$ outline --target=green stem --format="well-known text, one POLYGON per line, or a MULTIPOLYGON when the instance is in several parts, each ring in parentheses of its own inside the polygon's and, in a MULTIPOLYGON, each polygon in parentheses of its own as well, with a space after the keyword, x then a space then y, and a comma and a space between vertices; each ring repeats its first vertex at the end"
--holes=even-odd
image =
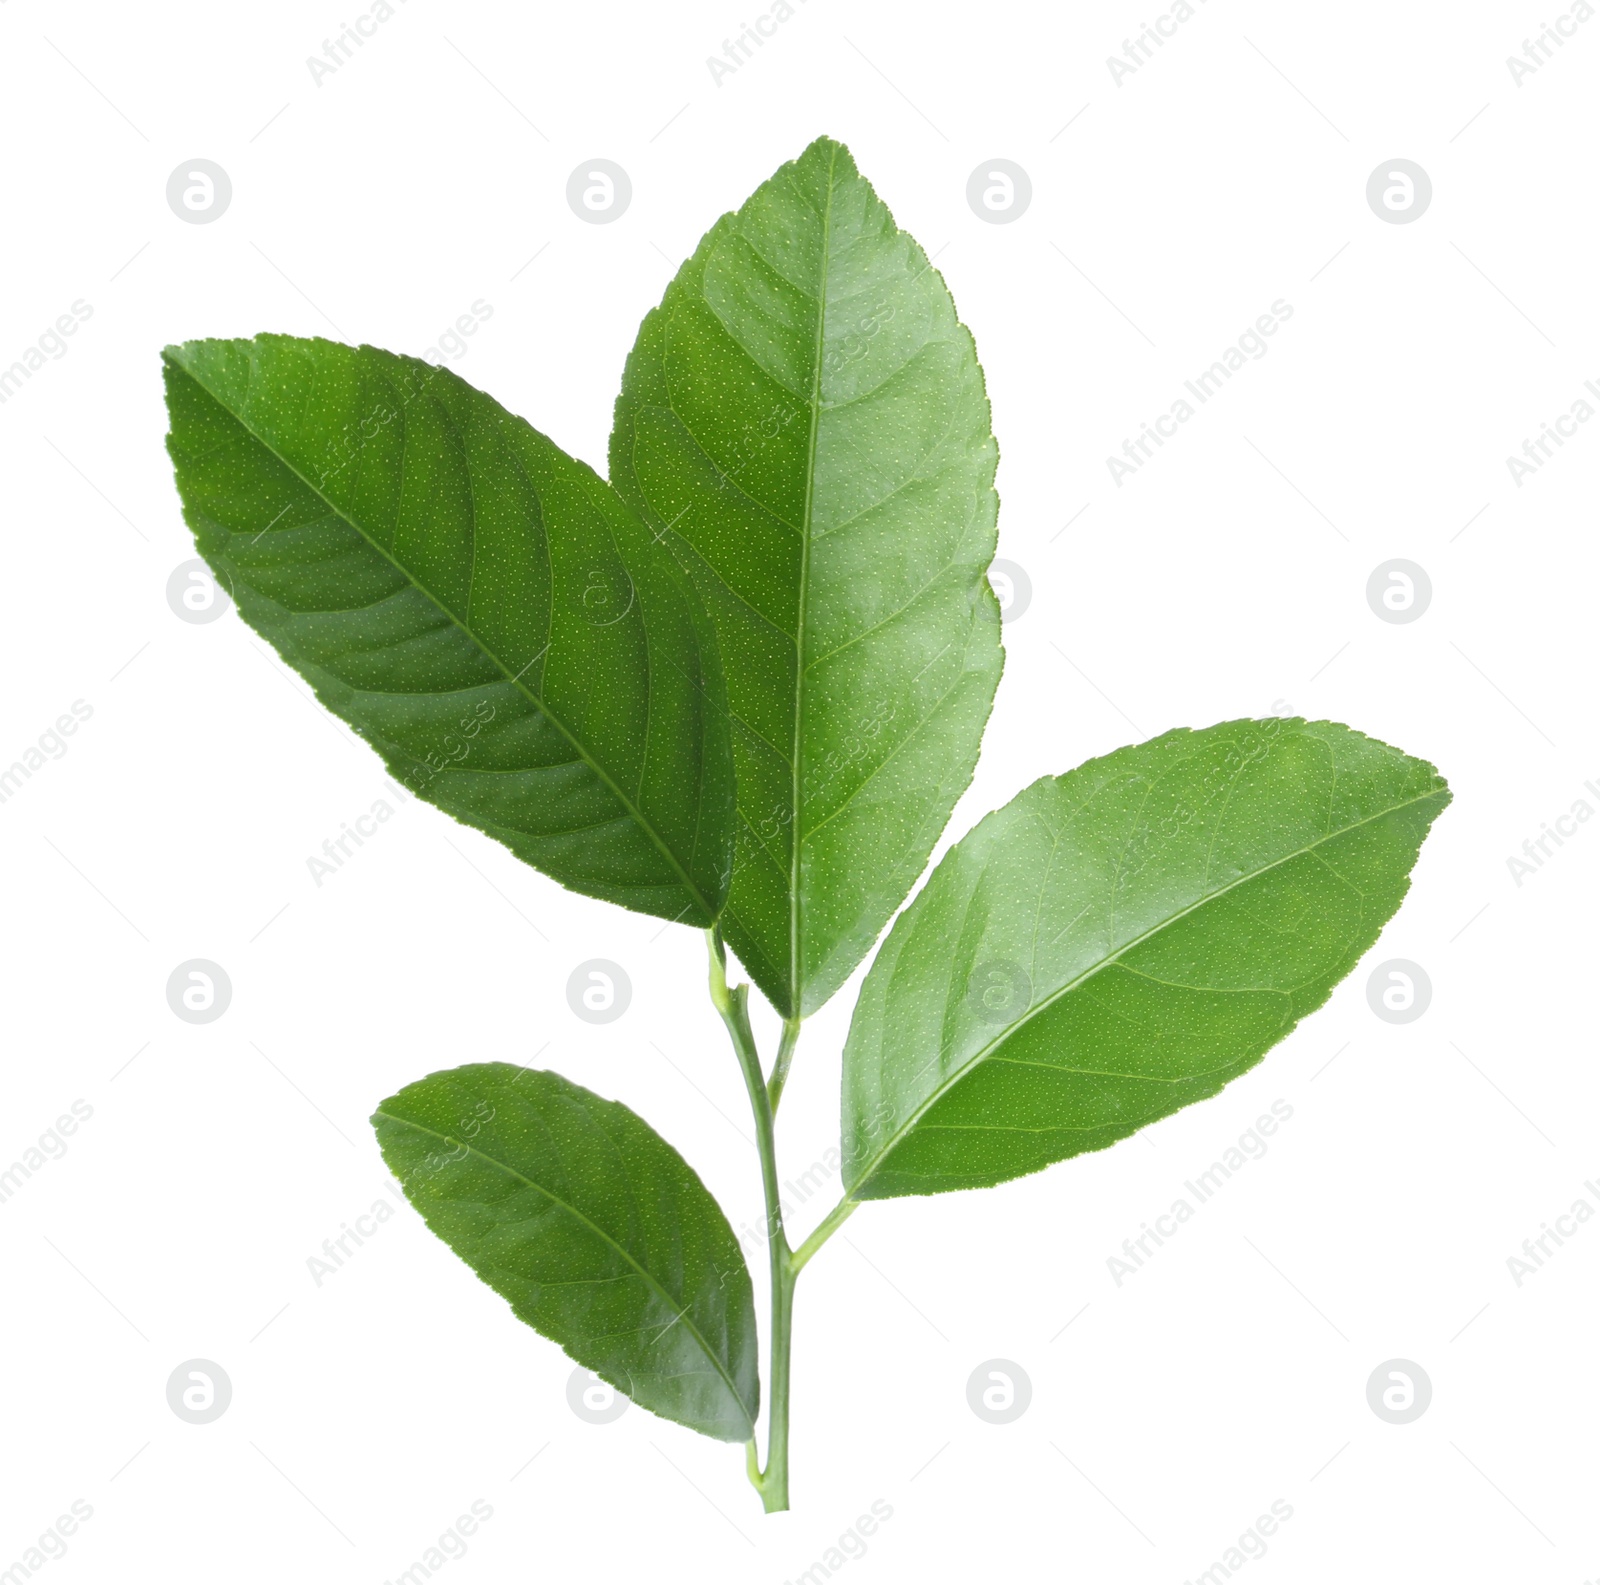
MULTIPOLYGON (((766 1211, 771 1297, 770 1364, 767 1388, 769 1420, 766 1469, 757 1470, 754 1440, 747 1447, 747 1470, 769 1513, 788 1510, 788 1444, 791 1340, 794 1284, 797 1272, 784 1231, 775 1151, 773 1108, 747 1012, 748 985, 731 988, 726 983, 726 957, 719 931, 708 931, 711 998, 728 1029, 748 1091, 757 1134, 766 1211)), ((787 1023, 785 1042, 792 1055, 787 1023)))
POLYGON ((789 1507, 789 1425, 791 1348, 793 1304, 796 1275, 785 1242, 781 1261, 774 1260, 771 1318, 772 1330, 769 1393, 768 1457, 759 1488, 766 1513, 787 1511, 789 1507))
POLYGON ((802 1018, 797 1016, 784 1021, 783 1033, 771 1076, 766 1087, 771 1111, 776 1114, 802 1028, 802 1018))

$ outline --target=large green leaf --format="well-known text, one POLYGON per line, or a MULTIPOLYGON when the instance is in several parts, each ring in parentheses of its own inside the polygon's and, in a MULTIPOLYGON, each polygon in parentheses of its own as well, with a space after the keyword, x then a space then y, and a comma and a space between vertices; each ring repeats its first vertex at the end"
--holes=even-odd
POLYGON ((737 1239, 717 1203, 679 1153, 633 1112, 549 1072, 487 1062, 434 1073, 382 1102, 372 1119, 385 1160, 428 1225, 527 1323, 643 1407, 720 1440, 749 1441, 759 1405, 757 1339, 751 1282, 737 1239))
POLYGON ((972 772, 1002 663, 997 605, 984 577, 995 546, 997 448, 974 344, 922 248, 896 226, 841 144, 822 138, 711 229, 645 322, 626 369, 609 452, 612 483, 685 558, 719 631, 735 729, 739 830, 724 932, 755 981, 784 1015, 814 1011, 846 979, 913 885, 972 772))
POLYGON ((730 735, 712 629, 674 558, 594 472, 449 371, 375 349, 265 334, 250 341, 195 341, 164 351, 172 455, 185 512, 200 549, 249 622, 309 681, 322 702, 371 742, 401 782, 571 888, 659 916, 709 926, 720 911, 732 863, 733 797, 730 735))
POLYGON ((858 1200, 990 1185, 1109 1144, 1186 1105, 1217 1093, 1325 1001, 1401 903, 1422 840, 1451 795, 1432 766, 1335 723, 1270 719, 1175 731, 1033 784, 953 847, 890 934, 865 980, 845 1049, 842 1117, 846 1195, 858 1200))

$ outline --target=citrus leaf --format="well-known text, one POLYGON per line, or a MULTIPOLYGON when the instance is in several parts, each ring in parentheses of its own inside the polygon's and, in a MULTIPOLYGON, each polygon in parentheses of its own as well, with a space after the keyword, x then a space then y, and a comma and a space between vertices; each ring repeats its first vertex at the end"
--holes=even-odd
POLYGON ((1325 1001, 1402 902, 1421 843, 1451 794, 1432 766, 1335 723, 1272 718, 1173 732, 1035 783, 955 845, 895 925, 867 976, 845 1047, 842 1119, 846 1193, 856 1200, 992 1185, 1110 1143, 1223 1088, 1325 1001))
POLYGON ((321 701, 375 746, 398 781, 570 888, 647 913, 709 926, 726 896, 733 830, 732 757, 714 634, 674 559, 593 471, 447 370, 371 348, 266 334, 249 341, 195 341, 164 351, 171 451, 185 513, 200 549, 242 614, 310 683, 321 701))
POLYGON ((739 818, 732 886, 721 929, 755 981, 785 1017, 814 1011, 844 982, 912 887, 972 772, 1002 664, 998 606, 984 576, 995 547, 997 449, 974 343, 922 248, 898 227, 841 145, 823 137, 710 230, 644 323, 626 368, 609 451, 612 482, 689 567, 719 633, 733 718, 739 818))
POLYGON ((372 1119, 384 1159, 427 1224, 492 1289, 510 1302, 513 1313, 644 1408, 719 1440, 749 1441, 760 1402, 752 1284, 736 1238, 719 1206, 681 1155, 634 1112, 549 1072, 487 1062, 434 1073, 383 1101, 372 1119))

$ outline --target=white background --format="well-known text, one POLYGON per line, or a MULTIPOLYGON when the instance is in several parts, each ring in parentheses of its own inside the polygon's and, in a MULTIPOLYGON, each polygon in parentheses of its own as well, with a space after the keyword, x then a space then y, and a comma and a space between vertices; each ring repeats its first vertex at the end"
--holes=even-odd
MULTIPOLYGON (((494 1510, 445 1581, 796 1579, 877 1498, 894 1510, 846 1579, 1190 1581, 1279 1498, 1294 1510, 1248 1579, 1580 1582, 1598 1575, 1595 1322, 1600 1225, 1589 1224, 1518 1288, 1505 1262, 1600 1176, 1590 919, 1600 828, 1585 825, 1518 887, 1506 860, 1600 780, 1594 705, 1596 422, 1518 486, 1505 459, 1600 380, 1592 152, 1600 18, 1518 85, 1505 64, 1548 11, 1491 3, 1294 7, 1211 0, 1120 87, 1105 62, 1161 3, 963 7, 811 0, 720 87, 705 63, 753 12, 722 3, 558 8, 410 0, 319 87, 305 65, 361 1, 159 6, 0 4, 4 366, 82 298, 93 316, 0 410, 5 605, 0 765, 20 756, 78 698, 93 716, 1 809, 6 993, 0 1167, 22 1154, 78 1098, 94 1116, 0 1208, 0 1569, 79 1498, 94 1510, 46 1581, 392 1581, 476 1498, 494 1510), (613 397, 636 326, 706 227, 821 131, 844 139, 897 217, 936 256, 984 359, 1000 446, 1000 553, 1031 578, 977 776, 947 838, 1036 777, 1173 726, 1290 710, 1345 721, 1436 762, 1455 788, 1398 918, 1330 1005, 1228 1091, 1114 1148, 996 1190, 866 1206, 804 1274, 797 1309, 792 1514, 763 1518, 741 1454, 635 1409, 600 1427, 570 1412, 565 1356, 516 1321, 405 1208, 319 1288, 306 1261, 391 1188, 365 1121, 377 1100, 430 1069, 486 1057, 546 1065, 638 1109, 692 1160, 739 1226, 761 1214, 741 1084, 704 990, 700 937, 569 894, 424 804, 410 803, 320 889, 305 861, 387 790, 379 763, 236 618, 186 625, 167 606, 166 580, 192 554, 164 452, 158 350, 168 341, 280 329, 422 353, 480 297, 493 307, 456 368, 601 468, 613 397), (1106 1261, 1277 1098, 1294 1118, 1146 1267, 1117 1287, 1106 1261), (1279 298, 1294 310, 1269 345, 1139 473, 1117 485, 1105 462, 1279 298), (568 1010, 566 977, 587 958, 620 962, 634 985, 628 1014, 596 1029, 568 1010), (569 173, 600 156, 631 174, 633 203, 614 225, 580 224, 564 199, 569 173), (1372 965, 1397 956, 1425 966, 1433 1004, 1405 1027, 1375 1018, 1364 990, 1372 965), (169 173, 199 156, 229 172, 234 198, 215 224, 182 224, 164 200, 169 173), (973 168, 1001 156, 1030 173, 1033 202, 1014 224, 984 224, 964 198, 973 168), (1428 569, 1433 603, 1413 624, 1380 622, 1364 595, 1369 573, 1398 556, 1428 569), (1430 173, 1433 202, 1414 224, 1385 224, 1365 201, 1369 173, 1399 156, 1430 173), (168 1011, 166 978, 190 957, 227 968, 232 1006, 204 1027, 168 1011), (233 1404, 205 1427, 168 1410, 167 1376, 195 1356, 227 1370, 233 1404), (997 1356, 1026 1369, 1033 1404, 1005 1427, 969 1412, 968 1375, 997 1356), (1432 1378, 1428 1413, 1395 1427, 1367 1407, 1368 1375, 1399 1356, 1432 1378)), ((857 980, 809 1024, 779 1124, 783 1169, 796 1177, 836 1141, 837 1061, 857 980)), ((799 1209, 796 1239, 832 1204, 833 1183, 799 1209)))

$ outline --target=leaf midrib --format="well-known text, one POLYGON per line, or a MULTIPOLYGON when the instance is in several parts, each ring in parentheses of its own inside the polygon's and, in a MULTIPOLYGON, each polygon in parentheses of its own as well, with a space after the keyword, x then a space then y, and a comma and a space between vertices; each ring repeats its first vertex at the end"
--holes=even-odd
POLYGON ((508 1164, 463 1141, 386 1110, 380 1106, 375 1115, 447 1144, 460 1147, 487 1164, 530 1187, 574 1218, 620 1255, 633 1268, 652 1290, 676 1312, 675 1324, 681 1322, 692 1336, 725 1384, 753 1430, 755 1419, 738 1388, 694 1321, 688 1318, 689 1306, 679 1306, 676 1298, 616 1239, 570 1203, 508 1164))
MULTIPOLYGON (((300 469, 190 368, 163 353, 164 360, 198 386, 218 407, 325 505, 331 515, 351 527, 374 551, 390 563, 409 585, 423 594, 466 638, 500 670, 506 681, 531 702, 572 746, 579 757, 614 796, 665 859, 709 919, 715 920, 718 914, 652 824, 545 701, 521 681, 521 672, 514 674, 480 636, 462 622, 418 577, 320 490, 300 469)), ((555 591, 552 565, 550 635, 545 651, 554 643, 555 619, 555 591)), ((535 486, 535 497, 540 499, 541 530, 548 550, 549 531, 543 520, 543 502, 535 486)), ((624 560, 608 522, 604 525, 620 561, 624 560)), ((402 446, 409 429, 402 425, 402 446)), ((580 468, 585 466, 575 457, 572 461, 580 468)), ((525 422, 508 413, 513 422, 525 422)), ((527 477, 519 458, 518 469, 527 477)), ((452 432, 456 429, 445 413, 452 432)), ((477 538, 474 532, 474 559, 477 538)))
POLYGON ((796 629, 796 658, 791 797, 790 926, 790 978, 794 1015, 801 1016, 804 1005, 801 940, 802 912, 800 877, 803 846, 801 831, 803 770, 803 704, 805 688, 807 602, 815 483, 817 438, 821 409, 821 389, 830 267, 831 223, 835 173, 839 144, 830 144, 821 241, 809 429, 806 457, 806 493, 801 523, 802 532, 796 629))
POLYGON ((1203 896, 1144 931, 1028 1009, 1026 1013, 980 1049, 942 1082, 868 1162, 847 1190, 845 1199, 852 1199, 938 1100, 1036 1017, 1136 948, 1197 910, 1276 869, 1366 825, 1449 791, 1442 784, 1426 793, 1382 809, 1279 858, 1203 896))

